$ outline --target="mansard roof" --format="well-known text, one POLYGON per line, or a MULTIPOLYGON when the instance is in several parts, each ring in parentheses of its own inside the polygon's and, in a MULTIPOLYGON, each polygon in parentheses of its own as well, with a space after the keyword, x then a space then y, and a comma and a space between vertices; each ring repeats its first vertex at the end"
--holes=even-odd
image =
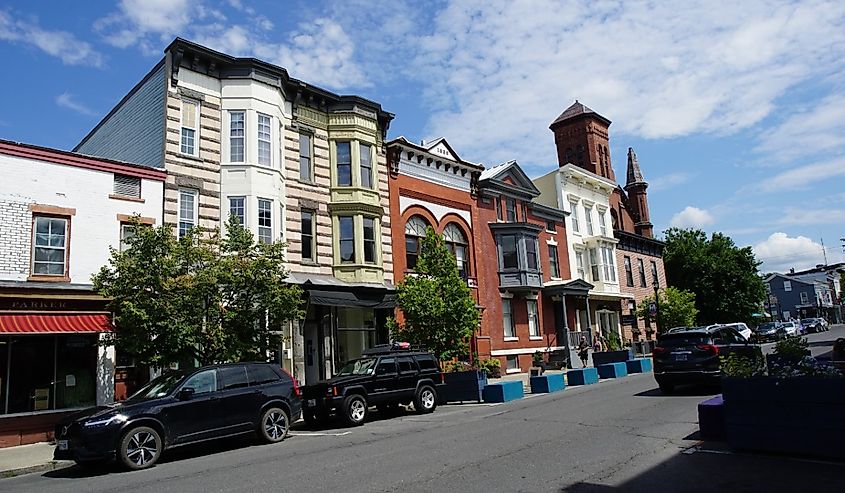
POLYGON ((581 103, 576 99, 574 103, 561 113, 552 123, 549 127, 553 127, 562 122, 584 116, 592 116, 602 121, 607 125, 611 125, 611 121, 596 112, 590 108, 581 103))

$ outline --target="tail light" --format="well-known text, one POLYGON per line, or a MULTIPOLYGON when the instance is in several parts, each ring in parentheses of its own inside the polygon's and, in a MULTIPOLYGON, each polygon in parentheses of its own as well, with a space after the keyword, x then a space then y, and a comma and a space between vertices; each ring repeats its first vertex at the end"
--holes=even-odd
POLYGON ((711 344, 697 344, 696 348, 703 351, 711 352, 715 355, 719 354, 719 347, 711 344))
POLYGON ((293 391, 295 396, 300 397, 301 395, 301 391, 297 380, 292 377, 292 376, 286 369, 282 368, 282 370, 287 376, 291 378, 291 380, 293 383, 293 391))
POLYGON ((667 352, 667 349, 659 346, 657 346, 653 348, 652 353, 653 356, 663 354, 667 352))

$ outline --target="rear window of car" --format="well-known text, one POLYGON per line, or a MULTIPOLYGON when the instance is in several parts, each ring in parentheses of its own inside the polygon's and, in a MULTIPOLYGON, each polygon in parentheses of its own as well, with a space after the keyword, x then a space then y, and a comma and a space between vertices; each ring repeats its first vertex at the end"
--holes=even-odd
POLYGON ((218 369, 218 374, 220 381, 217 387, 221 390, 225 390, 246 387, 248 386, 248 381, 246 371, 243 366, 236 366, 222 367, 218 369))
POLYGON ((666 334, 660 337, 659 344, 663 346, 682 346, 706 343, 710 343, 711 338, 710 338, 709 334, 700 332, 681 332, 677 333, 666 334))
POLYGON ((280 377, 273 369, 266 365, 249 365, 247 369, 250 385, 259 385, 278 381, 280 377))
POLYGON ((437 369, 437 364, 434 358, 430 355, 416 355, 415 358, 419 366, 420 370, 426 370, 437 369))

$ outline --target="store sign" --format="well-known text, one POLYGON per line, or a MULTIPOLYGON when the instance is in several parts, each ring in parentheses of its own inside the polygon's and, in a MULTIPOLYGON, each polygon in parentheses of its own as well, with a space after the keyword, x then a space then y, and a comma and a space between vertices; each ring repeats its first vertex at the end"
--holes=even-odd
POLYGON ((637 316, 635 315, 622 315, 621 318, 621 323, 624 325, 628 325, 633 327, 636 328, 638 324, 637 316))
POLYGON ((654 302, 650 302, 649 305, 649 315, 653 317, 657 315, 657 304, 654 302))

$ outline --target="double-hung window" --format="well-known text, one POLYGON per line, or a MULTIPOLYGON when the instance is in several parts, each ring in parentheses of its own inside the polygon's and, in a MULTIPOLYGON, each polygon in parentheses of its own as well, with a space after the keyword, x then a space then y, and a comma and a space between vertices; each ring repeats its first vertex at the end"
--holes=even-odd
POLYGON ((626 277, 626 284, 629 288, 634 286, 634 280, 633 276, 631 258, 628 256, 624 256, 624 265, 626 277))
POLYGON ((504 338, 511 338, 516 337, 512 314, 512 307, 510 299, 502 299, 503 324, 504 334, 504 338))
POLYGON ((359 143, 361 186, 365 188, 373 188, 373 177, 371 147, 370 145, 359 143))
POLYGON ((608 236, 607 230, 606 217, 606 212, 599 209, 598 212, 599 225, 600 229, 600 234, 605 237, 608 236))
POLYGON ((244 162, 245 158, 245 111, 232 111, 229 113, 230 119, 230 134, 229 138, 230 156, 230 162, 244 162))
POLYGON ((518 261, 517 238, 515 235, 502 235, 500 246, 502 253, 502 269, 516 269, 519 265, 518 261))
POLYGON ((198 147, 197 143, 199 116, 199 103, 193 101, 183 100, 181 106, 181 111, 180 152, 187 155, 196 156, 198 147))
POLYGON ((258 199, 258 238, 261 243, 272 243, 272 201, 265 199, 258 199))
POLYGON ((301 212, 301 232, 302 254, 302 260, 315 261, 315 245, 314 224, 315 212, 311 210, 307 210, 303 209, 301 212))
POLYGON ((376 228, 375 219, 373 218, 363 217, 363 234, 364 262, 372 264, 376 262, 376 228))
POLYGON ((496 207, 497 219, 501 221, 503 219, 502 198, 498 197, 494 199, 496 207))
POLYGON ((640 280, 640 287, 647 287, 646 280, 644 265, 643 261, 640 257, 640 259, 637 259, 638 267, 638 272, 640 280))
POLYGON ((522 241, 524 241, 526 250, 526 254, 527 268, 531 270, 538 270, 537 253, 537 248, 536 241, 532 238, 526 238, 522 241))
POLYGON ((591 237, 594 233, 592 213, 594 208, 591 206, 584 206, 584 213, 586 229, 586 234, 591 237))
POLYGON ((136 236, 136 225, 129 223, 120 223, 120 242, 119 247, 120 251, 124 251, 130 247, 129 240, 136 236))
POLYGON ((613 248, 605 246, 601 246, 601 251, 603 268, 604 280, 615 283, 617 281, 614 254, 613 248))
POLYGON ((351 143, 348 141, 336 142, 337 168, 337 186, 352 186, 351 148, 351 143))
POLYGON ((552 278, 560 278, 560 273, 558 253, 558 249, 556 245, 549 244, 548 247, 550 263, 550 268, 551 272, 550 274, 552 278))
POLYGON ((32 275, 63 276, 67 274, 67 232, 69 220, 65 218, 46 216, 34 216, 33 266, 32 275))
POLYGON ((578 216, 578 203, 575 201, 570 201, 571 223, 573 232, 580 233, 580 222, 578 216))
POLYGON ((526 300, 527 311, 528 315, 528 319, 529 337, 540 337, 539 322, 537 303, 537 300, 526 300))
POLYGON ((312 135, 307 133, 301 133, 299 137, 300 172, 300 179, 306 181, 312 181, 312 135))
POLYGON ((801 292, 800 293, 800 298, 801 304, 808 304, 809 302, 809 297, 807 292, 803 291, 801 292))
POLYGON ((340 234, 339 237, 340 259, 342 263, 355 263, 355 244, 354 221, 352 216, 341 216, 338 218, 340 234))
POLYGON ((597 249, 592 247, 589 251, 589 258, 590 262, 592 279, 595 281, 601 281, 600 272, 600 265, 599 265, 597 249))
POLYGON ((516 222, 517 218, 516 213, 516 199, 506 198, 506 206, 507 222, 516 222))
POLYGON ((577 275, 579 279, 586 280, 586 275, 584 257, 584 251, 576 251, 575 256, 576 254, 576 263, 577 275))
POLYGON ((656 285, 658 282, 658 276, 657 265, 655 261, 651 261, 650 260, 653 285, 656 285))
POLYGON ((246 220, 246 214, 245 197, 229 197, 229 211, 230 217, 233 216, 237 219, 239 224, 242 226, 246 225, 245 218, 246 220))
POLYGON ((181 189, 179 192, 179 208, 178 236, 181 240, 197 223, 198 201, 198 191, 190 189, 181 189))
POLYGON ((271 166, 272 159, 271 130, 272 117, 260 113, 257 115, 258 119, 257 137, 258 147, 258 164, 266 166, 271 166))

